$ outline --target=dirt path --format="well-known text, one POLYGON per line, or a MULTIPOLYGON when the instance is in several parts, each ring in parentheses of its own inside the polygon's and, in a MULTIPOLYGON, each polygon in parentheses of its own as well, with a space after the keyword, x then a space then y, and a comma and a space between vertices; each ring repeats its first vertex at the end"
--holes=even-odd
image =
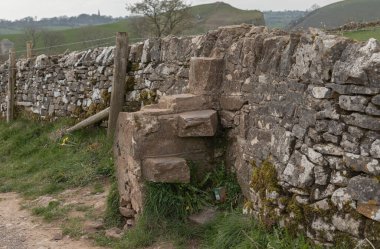
POLYGON ((22 200, 16 193, 0 193, 0 249, 100 249, 102 248, 93 246, 90 241, 83 239, 77 240, 73 240, 66 236, 62 237, 60 228, 55 226, 54 224, 48 224, 31 215, 29 211, 24 209, 22 210, 20 205, 22 200))

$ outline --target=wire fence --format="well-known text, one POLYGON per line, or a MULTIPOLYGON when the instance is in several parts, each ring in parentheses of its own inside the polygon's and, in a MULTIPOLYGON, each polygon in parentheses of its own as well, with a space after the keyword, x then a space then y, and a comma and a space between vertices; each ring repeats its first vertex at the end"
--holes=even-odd
MULTIPOLYGON (((37 56, 41 54, 45 54, 50 55, 63 53, 67 51, 74 51, 87 50, 99 47, 103 47, 114 46, 116 37, 114 35, 109 37, 96 39, 84 40, 76 42, 66 43, 55 45, 42 47, 32 48, 33 56, 37 56)), ((17 58, 21 58, 26 57, 27 49, 23 50, 19 50, 15 51, 17 58)), ((9 51, 8 53, 0 53, 0 62, 8 59, 9 55, 9 51)), ((133 38, 128 40, 131 44, 142 41, 147 38, 133 38)))

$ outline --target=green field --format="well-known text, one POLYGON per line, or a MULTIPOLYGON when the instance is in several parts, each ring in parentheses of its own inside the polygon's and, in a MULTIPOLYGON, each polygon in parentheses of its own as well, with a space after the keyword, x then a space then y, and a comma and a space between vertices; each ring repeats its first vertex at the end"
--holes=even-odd
POLYGON ((341 26, 349 22, 366 22, 378 20, 380 19, 380 0, 345 0, 339 2, 328 5, 310 13, 304 18, 300 19, 298 23, 292 28, 306 28, 310 27, 327 28, 331 28, 341 26))
POLYGON ((365 29, 361 30, 344 32, 343 35, 347 37, 351 38, 355 40, 362 41, 366 41, 371 38, 376 38, 374 39, 380 40, 380 27, 375 27, 377 28, 365 29))
MULTIPOLYGON (((70 28, 63 30, 59 30, 51 31, 51 35, 60 40, 54 44, 70 44, 64 46, 56 47, 49 49, 43 49, 47 46, 42 36, 38 35, 35 47, 35 52, 39 54, 43 53, 50 54, 62 53, 68 50, 72 51, 85 49, 98 46, 107 46, 114 45, 114 36, 116 32, 128 32, 131 43, 143 40, 140 36, 136 27, 130 19, 126 19, 115 23, 93 26, 89 26, 78 28, 70 28), (105 40, 88 42, 81 42, 84 41, 100 39, 111 37, 105 40)), ((251 24, 262 25, 265 23, 263 15, 261 12, 254 10, 241 10, 224 3, 219 2, 212 4, 208 4, 191 7, 191 12, 194 17, 192 27, 181 34, 186 35, 199 34, 215 28, 222 26, 245 23, 251 24)), ((22 34, 14 32, 13 34, 6 34, 0 35, 0 40, 5 38, 10 40, 15 43, 17 54, 19 56, 25 56, 25 44, 28 39, 22 34)), ((53 29, 52 26, 47 28, 53 29)))

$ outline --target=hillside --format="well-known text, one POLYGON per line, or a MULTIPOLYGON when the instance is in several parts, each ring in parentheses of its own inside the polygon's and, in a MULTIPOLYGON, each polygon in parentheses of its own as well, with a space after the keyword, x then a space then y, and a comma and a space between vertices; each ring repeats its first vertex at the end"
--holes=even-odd
POLYGON ((303 18, 299 19, 292 27, 294 29, 306 28, 310 27, 325 28, 331 28, 340 26, 348 22, 365 22, 372 21, 380 19, 380 0, 345 0, 340 2, 339 2, 325 6, 312 12, 303 18))
POLYGON ((294 21, 305 16, 308 13, 305 11, 294 10, 292 11, 264 11, 265 22, 268 27, 273 28, 278 28, 282 29, 288 27, 289 24, 294 21))
MULTIPOLYGON (((43 32, 38 33, 35 46, 37 53, 59 53, 68 50, 80 50, 99 45, 110 45, 115 43, 113 38, 95 42, 78 43, 77 42, 91 40, 102 38, 112 37, 117 32, 128 32, 130 41, 134 42, 142 40, 137 29, 133 23, 134 18, 129 18, 114 23, 76 28, 71 28, 63 30, 50 31, 49 36, 51 37, 50 41, 44 38, 43 32), (51 49, 39 49, 46 47, 54 46, 58 44, 66 44, 66 43, 77 43, 70 45, 51 49)), ((242 10, 235 8, 230 5, 221 2, 217 2, 212 4, 199 5, 191 7, 191 12, 194 17, 192 28, 181 34, 186 35, 203 33, 221 26, 245 23, 252 24, 261 25, 265 24, 263 13, 255 10, 242 10)), ((5 34, 0 36, 0 40, 5 38, 13 41, 16 45, 16 50, 21 51, 25 50, 25 43, 27 39, 24 34, 5 34)), ((19 56, 26 52, 19 52, 19 56)))

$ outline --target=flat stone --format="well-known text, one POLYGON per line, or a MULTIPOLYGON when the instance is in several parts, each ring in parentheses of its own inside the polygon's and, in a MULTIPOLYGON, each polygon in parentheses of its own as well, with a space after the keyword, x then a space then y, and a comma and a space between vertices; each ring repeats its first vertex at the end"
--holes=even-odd
POLYGON ((243 96, 237 95, 230 95, 228 96, 221 96, 220 101, 221 107, 223 110, 232 111, 236 111, 240 110, 243 106, 243 105, 247 103, 247 101, 245 101, 243 96))
POLYGON ((371 130, 376 131, 380 131, 380 118, 364 115, 358 113, 354 113, 348 116, 344 116, 344 121, 348 124, 362 128, 371 130))
POLYGON ((375 175, 375 176, 380 175, 380 162, 377 160, 369 157, 365 157, 360 155, 348 153, 345 153, 343 159, 347 166, 355 171, 360 172, 364 172, 368 174, 375 175))
POLYGON ((171 157, 165 158, 150 158, 143 161, 142 169, 142 173, 145 180, 153 182, 174 183, 190 183, 190 170, 185 159, 181 158, 171 157))
POLYGON ((342 156, 344 152, 343 152, 342 148, 339 147, 333 144, 318 144, 313 146, 313 149, 322 154, 337 156, 342 156))
POLYGON ((201 110, 203 111, 198 111, 183 113, 180 114, 178 120, 178 136, 183 137, 211 137, 215 135, 217 129, 217 125, 218 121, 217 112, 213 110, 201 110))
POLYGON ((324 87, 314 87, 312 90, 312 95, 314 98, 321 99, 330 98, 332 96, 332 92, 331 89, 324 87))
POLYGON ((380 222, 380 206, 378 205, 373 205, 365 203, 359 203, 357 208, 356 211, 370 219, 380 222))
POLYGON ((315 165, 309 161, 305 155, 303 155, 297 151, 296 150, 290 159, 281 177, 284 181, 289 183, 295 187, 304 188, 311 185, 313 182, 313 172, 315 165))
POLYGON ((207 109, 211 107, 209 98, 206 96, 197 95, 189 94, 179 94, 175 95, 172 95, 164 96, 160 99, 158 104, 143 107, 143 110, 148 109, 156 109, 154 108, 163 109, 168 109, 172 110, 176 113, 192 111, 199 110, 207 109))
POLYGON ((371 103, 369 103, 369 104, 366 109, 367 110, 365 110, 367 114, 375 116, 380 116, 380 108, 371 103))
POLYGON ((367 202, 371 202, 373 204, 380 205, 380 184, 378 180, 366 177, 361 176, 357 176, 352 178, 351 178, 348 184, 347 189, 352 198, 357 201, 367 203, 367 202))
POLYGON ((224 60, 215 58, 203 57, 193 57, 190 62, 189 87, 190 93, 195 94, 206 94, 218 92, 223 80, 224 64, 224 60))
POLYGON ((366 107, 369 101, 367 98, 360 96, 349 96, 343 95, 339 97, 339 104, 341 108, 345 110, 352 111, 365 112, 366 107))

